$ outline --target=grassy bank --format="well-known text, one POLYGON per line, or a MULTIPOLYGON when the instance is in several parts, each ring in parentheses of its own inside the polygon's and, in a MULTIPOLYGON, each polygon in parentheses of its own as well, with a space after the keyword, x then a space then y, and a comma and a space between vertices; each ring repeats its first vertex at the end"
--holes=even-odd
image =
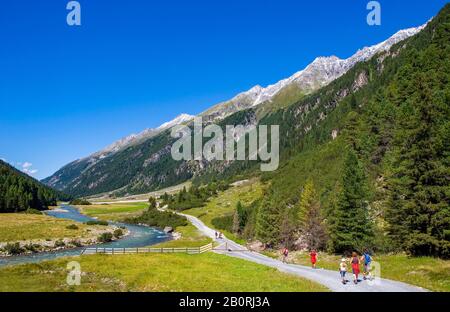
POLYGON ((43 215, 31 214, 0 214, 0 242, 8 242, 32 240, 40 240, 66 238, 80 238, 90 236, 90 233, 100 228, 104 228, 105 227, 93 226, 88 226, 80 223, 76 223, 76 228, 70 227, 76 222, 51 217, 43 215))
MULTIPOLYGON (((403 254, 395 255, 375 255, 373 259, 381 264, 381 277, 388 279, 400 281, 428 289, 428 290, 450 292, 450 261, 428 257, 409 257, 403 254)), ((318 260, 318 267, 333 270, 338 270, 339 264, 341 257, 320 252, 318 260)), ((288 260, 292 263, 310 266, 309 254, 302 252, 292 252, 288 260)), ((276 252, 267 252, 266 254, 276 258, 281 256, 276 252)))
POLYGON ((212 240, 204 235, 195 227, 191 224, 185 226, 178 227, 174 230, 181 234, 181 239, 173 240, 152 246, 153 247, 199 247, 203 246, 212 242, 212 240))
MULTIPOLYGON (((244 205, 248 205, 262 196, 262 184, 256 180, 252 180, 242 184, 242 185, 231 187, 228 190, 221 192, 216 196, 212 197, 204 207, 188 209, 182 212, 200 218, 208 227, 215 228, 211 221, 215 218, 232 215, 234 212, 239 201, 244 205)), ((231 239, 239 243, 245 244, 245 240, 239 238, 234 234, 227 231, 223 231, 227 238, 231 239)))
POLYGON ((89 216, 97 218, 101 220, 110 221, 117 221, 138 216, 140 214, 149 207, 147 202, 140 202, 138 203, 119 203, 99 204, 95 204, 87 206, 77 206, 81 212, 89 216))
POLYGON ((73 259, 62 259, 38 264, 29 264, 13 267, 0 269, 0 291, 155 291, 174 291, 185 292, 222 291, 247 292, 290 291, 294 292, 315 291, 328 291, 323 287, 310 281, 290 276, 273 269, 239 259, 211 253, 197 255, 175 254, 160 254, 109 256, 99 255, 78 257, 73 259), (83 274, 80 286, 67 286, 66 281, 67 274, 66 265, 71 260, 80 262, 83 274))

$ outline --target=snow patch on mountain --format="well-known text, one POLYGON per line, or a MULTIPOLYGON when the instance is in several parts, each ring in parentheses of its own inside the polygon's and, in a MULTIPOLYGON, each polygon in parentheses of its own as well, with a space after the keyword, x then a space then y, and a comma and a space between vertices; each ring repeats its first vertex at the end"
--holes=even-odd
POLYGON ((151 128, 145 130, 137 134, 132 134, 117 141, 108 146, 100 151, 95 153, 87 158, 90 158, 90 162, 94 163, 111 155, 123 149, 140 140, 149 138, 155 136, 165 130, 172 128, 173 126, 181 124, 193 120, 194 116, 187 114, 181 114, 174 119, 170 121, 164 123, 155 129, 151 128))
POLYGON ((359 50, 352 56, 346 59, 341 59, 336 56, 324 57, 318 57, 303 70, 298 72, 291 76, 265 88, 258 85, 252 88, 248 91, 240 94, 230 101, 239 101, 244 99, 252 102, 250 106, 255 106, 270 100, 284 88, 289 85, 294 83, 304 90, 307 91, 315 90, 326 85, 343 75, 355 65, 360 62, 366 61, 381 51, 388 51, 393 45, 414 35, 424 29, 427 24, 418 27, 401 30, 388 39, 376 45, 364 48, 359 50))

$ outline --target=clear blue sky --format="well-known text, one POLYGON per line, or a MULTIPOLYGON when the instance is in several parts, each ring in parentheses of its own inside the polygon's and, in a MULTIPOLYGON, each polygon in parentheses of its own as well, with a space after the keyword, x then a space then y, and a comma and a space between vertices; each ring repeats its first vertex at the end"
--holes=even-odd
POLYGON ((196 114, 216 103, 258 84, 265 86, 286 77, 303 68, 317 56, 336 55, 343 58, 348 57, 361 47, 382 41, 400 29, 421 25, 438 12, 446 4, 445 0, 421 1, 382 0, 382 26, 371 27, 366 24, 366 0, 323 1, 277 0, 178 1, 172 0, 80 0, 82 8, 82 27, 69 27, 66 23, 66 0, 27 1, 5 0, 0 5, 0 157, 21 167, 24 163, 27 170, 36 170, 34 177, 44 178, 72 160, 86 156, 122 137, 149 127, 154 127, 182 113, 196 114))

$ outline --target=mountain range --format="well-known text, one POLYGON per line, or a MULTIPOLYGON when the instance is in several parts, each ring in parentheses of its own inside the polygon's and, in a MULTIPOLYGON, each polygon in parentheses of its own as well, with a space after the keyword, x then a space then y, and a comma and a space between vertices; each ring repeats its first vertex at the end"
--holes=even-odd
MULTIPOLYGON (((108 192, 120 195, 144 192, 171 185, 211 172, 222 172, 233 165, 229 163, 211 164, 203 162, 174 162, 170 156, 170 148, 173 141, 168 131, 173 125, 187 124, 195 117, 187 114, 182 114, 172 120, 155 129, 147 129, 137 134, 130 135, 87 157, 70 163, 42 181, 47 185, 75 196, 85 196, 108 192)), ((291 76, 265 88, 258 85, 242 93, 227 101, 218 104, 200 114, 206 122, 256 124, 272 113, 315 93, 347 73, 358 64, 368 61, 375 56, 389 51, 391 47, 418 33, 425 28, 426 24, 419 27, 401 30, 385 41, 373 46, 363 48, 347 59, 341 59, 335 56, 317 58, 303 70, 297 72, 291 76)), ((367 77, 363 75, 354 80, 356 84, 366 84, 367 77)), ((300 124, 295 127, 309 128, 300 124)))

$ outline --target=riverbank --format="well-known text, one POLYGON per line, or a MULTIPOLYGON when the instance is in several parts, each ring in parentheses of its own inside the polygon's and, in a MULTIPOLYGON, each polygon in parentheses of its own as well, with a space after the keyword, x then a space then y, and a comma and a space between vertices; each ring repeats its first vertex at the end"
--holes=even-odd
POLYGON ((122 236, 127 234, 127 230, 123 229, 119 231, 119 227, 113 226, 88 225, 68 220, 59 219, 45 215, 33 214, 0 214, 0 256, 4 257, 22 254, 30 254, 42 252, 47 252, 94 245, 102 242, 102 238, 111 236, 111 240, 115 240, 122 236))

